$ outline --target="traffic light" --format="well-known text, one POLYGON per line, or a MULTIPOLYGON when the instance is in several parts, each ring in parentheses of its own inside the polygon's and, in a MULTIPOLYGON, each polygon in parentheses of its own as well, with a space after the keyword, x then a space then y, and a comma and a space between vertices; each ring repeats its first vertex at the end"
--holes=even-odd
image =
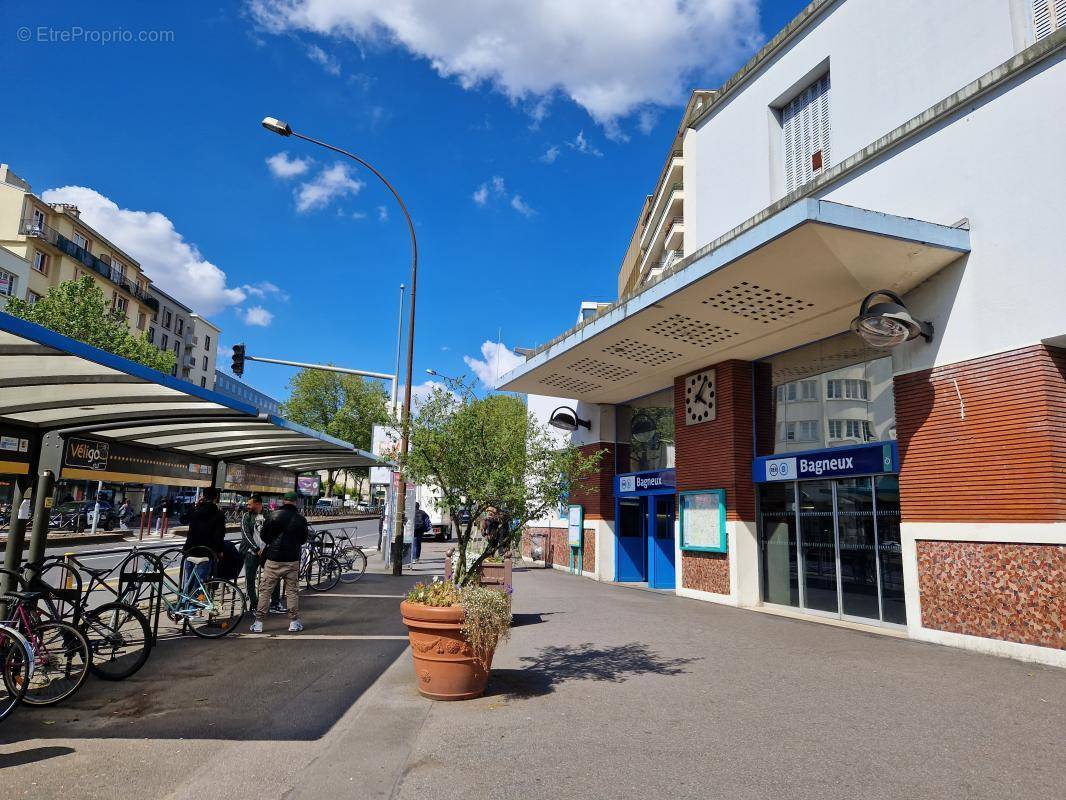
POLYGON ((243 375, 245 360, 245 344, 238 344, 233 346, 232 351, 232 362, 231 369, 232 373, 239 377, 243 375))

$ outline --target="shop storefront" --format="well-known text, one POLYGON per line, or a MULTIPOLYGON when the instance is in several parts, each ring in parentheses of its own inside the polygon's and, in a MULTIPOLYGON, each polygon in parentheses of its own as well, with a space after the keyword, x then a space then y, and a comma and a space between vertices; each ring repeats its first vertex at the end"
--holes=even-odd
POLYGON ((615 480, 616 510, 615 581, 646 583, 651 589, 674 589, 676 585, 675 566, 675 547, 676 483, 673 468, 616 475, 615 480))
POLYGON ((897 449, 894 441, 758 458, 753 465, 753 478, 758 484, 757 515, 761 599, 763 604, 796 608, 811 613, 856 621, 906 625, 900 534, 900 514, 897 449))

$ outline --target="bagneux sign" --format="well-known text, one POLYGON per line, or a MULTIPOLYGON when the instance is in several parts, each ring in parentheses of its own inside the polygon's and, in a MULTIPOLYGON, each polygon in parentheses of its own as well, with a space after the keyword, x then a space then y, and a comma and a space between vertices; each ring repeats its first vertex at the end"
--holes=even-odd
POLYGON ((675 470, 671 469, 620 475, 616 477, 616 494, 624 494, 664 490, 673 490, 676 484, 675 475, 675 470))
POLYGON ((852 476, 898 472, 898 456, 895 442, 880 442, 874 444, 797 454, 785 457, 760 457, 753 463, 753 477, 756 482, 764 482, 852 476))

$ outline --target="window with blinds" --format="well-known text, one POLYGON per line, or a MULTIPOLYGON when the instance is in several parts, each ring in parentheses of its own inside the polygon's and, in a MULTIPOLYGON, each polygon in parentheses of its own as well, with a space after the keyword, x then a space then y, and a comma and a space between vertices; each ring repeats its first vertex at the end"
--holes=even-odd
POLYGON ((1035 36, 1035 40, 1039 41, 1066 26, 1066 0, 1033 0, 1033 16, 1035 36))
POLYGON ((802 91, 781 110, 783 143, 785 190, 787 194, 819 174, 830 165, 830 77, 828 72, 802 91))

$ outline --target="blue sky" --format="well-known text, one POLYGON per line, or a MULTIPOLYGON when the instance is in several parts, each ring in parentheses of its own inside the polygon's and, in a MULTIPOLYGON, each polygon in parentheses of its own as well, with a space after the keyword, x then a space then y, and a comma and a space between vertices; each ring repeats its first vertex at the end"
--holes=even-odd
MULTIPOLYGON (((408 237, 394 201, 372 176, 306 143, 267 134, 258 124, 265 115, 286 119, 297 130, 355 151, 390 176, 414 216, 420 249, 415 383, 424 382, 426 367, 453 375, 472 372, 467 358, 496 362, 491 343, 501 334, 505 345, 534 346, 574 324, 580 300, 614 300, 617 270, 644 195, 654 187, 690 88, 714 88, 804 6, 802 0, 621 1, 609 12, 596 2, 538 5, 486 0, 444 5, 420 0, 384 4, 358 0, 254 0, 240 4, 93 4, 58 3, 29 8, 6 2, 0 72, 17 101, 0 129, 0 158, 50 200, 75 200, 90 221, 140 259, 153 279, 224 328, 223 345, 244 341, 250 353, 390 372, 394 358, 398 285, 409 281, 408 237), (165 31, 163 42, 103 42, 104 36, 137 38, 141 31, 165 31)), ((253 364, 245 375, 250 383, 283 399, 289 370, 253 364)))

